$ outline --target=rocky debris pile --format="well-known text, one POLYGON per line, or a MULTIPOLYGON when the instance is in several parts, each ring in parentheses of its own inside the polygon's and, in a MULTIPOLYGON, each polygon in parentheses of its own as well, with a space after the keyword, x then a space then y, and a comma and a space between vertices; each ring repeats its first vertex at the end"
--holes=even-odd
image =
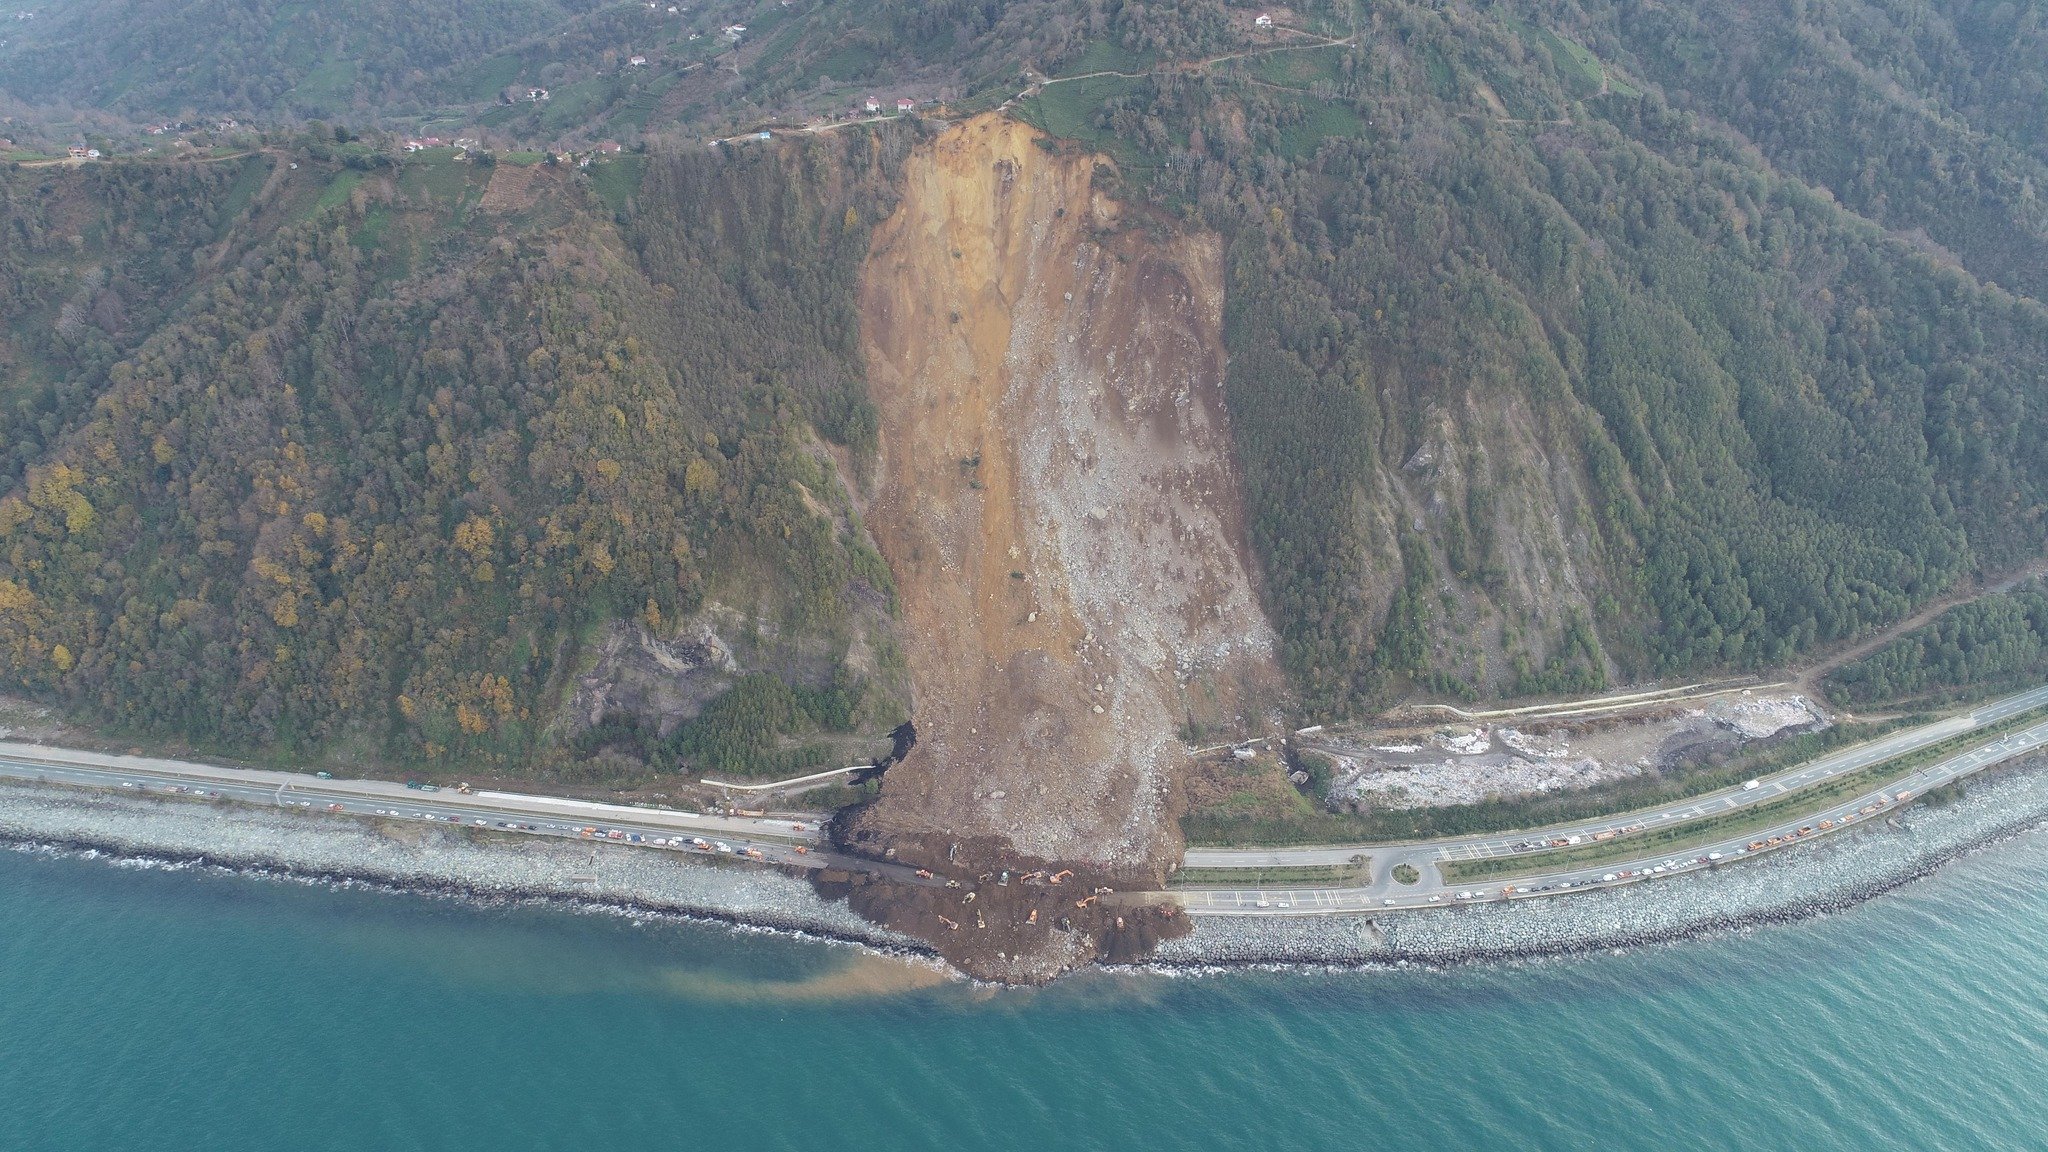
POLYGON ((1491 749, 1492 743, 1491 733, 1484 726, 1468 730, 1446 729, 1430 734, 1428 741, 1430 745, 1461 756, 1477 755, 1485 753, 1491 749))
POLYGON ((1532 759, 1519 755, 1493 755, 1480 762, 1477 757, 1398 765, 1334 756, 1340 767, 1329 796, 1333 805, 1362 803, 1394 808, 1472 804, 1497 796, 1541 794, 1588 787, 1641 773, 1637 765, 1612 766, 1593 759, 1532 759))
POLYGON ((826 869, 813 877, 821 897, 846 900, 852 909, 893 931, 928 941, 943 958, 971 977, 1013 984, 1038 984, 1090 963, 1132 963, 1144 960, 1160 942, 1186 933, 1190 923, 1178 904, 1156 891, 1123 891, 1124 881, 1104 873, 1019 856, 998 838, 900 837, 891 850, 897 858, 928 862, 911 884, 868 874, 826 869))
POLYGON ((2048 756, 2036 756, 1968 783, 1964 800, 1941 808, 1915 807, 1804 847, 1725 867, 1622 888, 1523 901, 1394 914, 1297 918, 1200 916, 1187 936, 1160 944, 1153 963, 1168 966, 1281 963, 1451 963, 1504 959, 1640 945, 1804 917, 1845 907, 1909 882, 1979 844, 2040 827, 2048 817, 2048 756))
POLYGON ((1494 737, 1501 744, 1525 756, 1553 759, 1561 759, 1571 755, 1571 745, 1566 733, 1526 734, 1513 727, 1502 727, 1494 730, 1494 737))
POLYGON ((1746 693, 1714 699, 1698 707, 1673 707, 1624 716, 1600 716, 1563 719, 1525 719, 1516 725, 1448 725, 1424 733, 1382 732, 1377 742, 1356 747, 1330 746, 1317 749, 1337 763, 1327 801, 1335 808, 1366 806, 1401 808, 1457 805, 1588 788, 1652 772, 1681 769, 1706 759, 1734 753, 1751 744, 1827 727, 1833 721, 1823 709, 1801 693, 1746 693))
POLYGON ((1766 739, 1785 732, 1825 729, 1831 723, 1828 714, 1803 694, 1758 697, 1746 692, 1740 696, 1720 698, 1708 704, 1700 713, 1746 740, 1766 739))

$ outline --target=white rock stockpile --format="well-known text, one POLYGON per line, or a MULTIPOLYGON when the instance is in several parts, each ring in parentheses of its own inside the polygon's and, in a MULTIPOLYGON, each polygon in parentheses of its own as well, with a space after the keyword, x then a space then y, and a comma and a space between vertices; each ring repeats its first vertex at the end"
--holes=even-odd
POLYGON ((1522 798, 1588 788, 1666 769, 1706 750, 1732 754, 1753 743, 1789 733, 1824 728, 1832 722, 1826 712, 1803 694, 1745 693, 1716 698, 1696 707, 1664 710, 1631 717, 1590 717, 1562 720, 1532 719, 1523 723, 1446 725, 1415 740, 1346 746, 1337 741, 1317 749, 1337 764, 1328 798, 1332 803, 1404 808, 1467 805, 1495 798, 1522 798))

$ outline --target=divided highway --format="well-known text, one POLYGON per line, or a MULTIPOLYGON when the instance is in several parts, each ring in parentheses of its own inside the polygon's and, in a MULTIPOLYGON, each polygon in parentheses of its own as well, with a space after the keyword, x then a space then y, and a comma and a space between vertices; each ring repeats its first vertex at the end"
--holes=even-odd
MULTIPOLYGON (((1175 895, 1192 914, 1307 915, 1434 907, 1449 903, 1525 898, 1637 882, 1733 862, 1867 820, 1927 791, 2048 744, 2048 721, 1982 743, 1854 798, 1716 843, 1593 865, 1534 872, 1500 880, 1453 884, 1443 881, 1439 864, 1530 854, 1532 866, 1567 837, 1591 843, 1754 806, 1987 727, 2048 704, 2048 685, 1977 709, 1835 753, 1744 786, 1676 802, 1666 807, 1533 830, 1398 844, 1188 850, 1187 867, 1246 868, 1348 865, 1359 856, 1371 857, 1371 881, 1358 887, 1242 886, 1176 889, 1175 895), (1421 880, 1401 885, 1391 874, 1402 863, 1416 868, 1421 880)), ((682 852, 719 854, 805 868, 837 867, 883 875, 911 884, 932 883, 907 866, 870 861, 833 852, 811 818, 722 816, 508 792, 420 791, 391 781, 324 779, 311 774, 240 768, 0 742, 0 777, 288 807, 296 810, 461 825, 507 833, 588 839, 682 852)))
POLYGON ((1866 816, 1865 807, 1889 808, 1902 790, 1914 796, 2048 743, 2048 721, 1986 743, 1922 769, 1898 783, 1826 809, 1804 813, 1778 826, 1676 854, 1646 852, 1638 860, 1534 873, 1499 882, 1445 883, 1437 866, 1442 863, 1541 853, 1572 837, 1588 843, 1764 804, 1837 777, 1982 729, 2048 704, 2048 685, 1976 709, 1832 754, 1763 779, 1754 788, 1736 787, 1673 803, 1669 806, 1531 830, 1395 844, 1261 848, 1195 848, 1186 853, 1187 867, 1242 868, 1345 865, 1361 855, 1372 858, 1372 881, 1364 887, 1219 887, 1183 889, 1183 903, 1193 913, 1296 914, 1430 906, 1456 900, 1518 898, 1642 880, 1744 858, 1751 843, 1789 835, 1798 843, 1800 829, 1830 821, 1837 829, 1866 816), (1406 886, 1391 879, 1392 869, 1404 863, 1416 869, 1422 880, 1406 886))
POLYGON ((690 841, 701 838, 714 846, 708 852, 806 868, 837 867, 879 873, 916 883, 912 868, 857 859, 828 850, 816 821, 805 818, 731 817, 496 791, 462 794, 446 788, 428 793, 390 781, 325 779, 310 774, 235 768, 153 758, 104 754, 0 741, 0 775, 56 783, 289 807, 298 810, 456 824, 502 832, 621 842, 707 855, 690 841), (719 853, 721 842, 732 851, 719 853))

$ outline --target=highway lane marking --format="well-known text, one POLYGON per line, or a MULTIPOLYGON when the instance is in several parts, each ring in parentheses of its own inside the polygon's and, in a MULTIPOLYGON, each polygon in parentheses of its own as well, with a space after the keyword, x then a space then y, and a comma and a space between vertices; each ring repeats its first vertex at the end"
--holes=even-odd
MULTIPOLYGON (((1608 888, 1713 869, 1717 863, 1737 863, 1766 853, 1750 854, 1743 847, 1746 836, 1764 840, 1774 835, 1793 837, 1780 847, 1794 846, 1861 823, 1861 808, 1874 801, 1885 803, 1904 784, 1914 784, 1915 799, 1924 790, 1916 786, 1923 781, 1933 786, 1949 783, 1979 768, 2048 745, 2048 721, 2019 733, 2012 734, 1984 747, 1962 753, 1828 809, 1793 817, 1785 823, 1718 843, 1686 848, 1689 858, 1655 857, 1532 876, 1507 878, 1506 887, 1556 886, 1557 892, 1517 892, 1511 897, 1497 894, 1486 880, 1467 890, 1484 893, 1478 900, 1455 903, 1473 903, 1569 894, 1581 888, 1608 888), (1832 818, 1838 827, 1801 837, 1792 833, 1832 818), (1700 863, 1700 858, 1718 850, 1726 853, 1724 861, 1700 863), (1618 874, 1625 871, 1638 873, 1625 879, 1618 874), (1617 875, 1616 881, 1605 881, 1605 875, 1617 875), (1665 872, 1650 871, 1661 865, 1665 872)), ((1410 909, 1431 907, 1427 900, 1410 897, 1385 908, 1410 909)), ((1261 914, 1315 914, 1315 909, 1263 909, 1261 914)), ((1367 889, 1348 889, 1342 892, 1364 898, 1367 889)), ((1449 885, 1437 891, 1450 895, 1449 885)))
MULTIPOLYGON (((325 788, 300 790, 298 781, 286 781, 281 789, 222 779, 196 771, 184 773, 128 765, 104 766, 68 761, 47 762, 0 756, 0 774, 48 780, 68 780, 114 792, 129 784, 141 794, 191 799, 232 798, 260 806, 321 815, 338 815, 330 804, 342 804, 342 813, 397 819, 428 819, 432 822, 510 830, 571 841, 590 840, 625 846, 688 850, 653 844, 651 840, 679 841, 676 827, 606 814, 601 823, 644 838, 636 841, 581 836, 581 825, 556 823, 564 814, 465 804, 456 800, 430 800, 411 792, 386 797, 380 790, 367 796, 345 790, 349 782, 319 781, 325 788), (540 822, 532 829, 503 829, 508 819, 482 820, 478 816, 521 817, 521 822, 540 822), (279 793, 316 799, 278 802, 279 793), (385 804, 400 805, 389 809, 374 806, 385 804)), ((822 853, 816 857, 791 859, 792 840, 769 837, 755 830, 712 829, 714 835, 782 862, 813 868, 848 862, 835 853, 822 853)))

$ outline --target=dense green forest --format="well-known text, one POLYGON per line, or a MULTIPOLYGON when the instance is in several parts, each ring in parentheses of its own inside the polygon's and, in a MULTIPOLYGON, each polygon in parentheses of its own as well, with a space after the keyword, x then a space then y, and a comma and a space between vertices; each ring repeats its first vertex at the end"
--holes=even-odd
POLYGON ((7 442, 0 450, 0 483, 10 487, 107 387, 111 368, 152 332, 211 262, 226 253, 216 245, 268 166, 258 161, 247 167, 233 164, 101 168, 0 181, 0 349, 0 406, 4 406, 7 442))
POLYGON ((2048 588, 2037 581, 1949 609, 1933 622, 1830 674, 1827 683, 1828 694, 1842 704, 1854 705, 1938 696, 1960 689, 1983 691, 2037 684, 2048 668, 2048 588))
POLYGON ((2048 181, 2048 15, 2039 4, 1960 0, 1907 4, 1874 0, 1833 0, 1785 5, 1733 0, 1677 5, 1620 2, 1588 4, 1590 32, 1611 42, 1666 92, 1675 106, 1711 115, 1737 128, 1778 167, 1868 218, 1958 258, 1980 276, 2038 298, 2048 297, 2048 204, 2036 194, 2048 181))
MULTIPOLYGON (((432 159, 370 173, 312 159, 319 143, 276 153, 241 219, 274 225, 239 261, 194 280, 189 262, 137 260, 135 275, 185 276, 190 288, 158 302, 168 319, 108 369, 115 347, 64 380, 106 385, 83 403, 24 395, 9 413, 9 436, 33 462, 0 506, 0 643, 14 684, 116 728, 174 734, 202 745, 527 766, 560 745, 555 704, 593 626, 624 617, 658 630, 717 594, 842 648, 863 605, 887 602, 888 574, 832 506, 840 490, 813 429, 864 459, 875 438, 853 343, 850 282, 900 149, 873 140, 809 152, 647 156, 638 190, 615 211, 586 176, 543 165, 522 170, 432 159)), ((179 187, 201 205, 238 179, 135 166, 11 174, 6 236, 44 237, 53 185, 96 206, 88 225, 117 227, 153 187, 179 187)), ((32 285, 59 274, 45 244, 6 250, 4 300, 36 300, 32 285)), ((785 719, 852 728, 859 710, 808 708, 785 719)), ((96 283, 77 247, 56 241, 77 279, 96 283)), ((881 696, 841 683, 836 699, 887 707, 881 696)), ((727 763, 712 735, 680 752, 727 763)))
MULTIPOLYGON (((1064 126, 1118 155, 1127 191, 1229 235, 1230 392, 1273 612, 1310 708, 1344 712, 1406 688, 1558 690, 1680 669, 1757 667, 1885 623, 1972 570, 2006 567, 2041 551, 2048 498, 2048 431, 2039 397, 2048 374, 2048 311, 1840 208, 1816 187, 1759 164, 1743 139, 1602 64, 1588 49, 1511 12, 1374 4, 1358 45, 1300 53, 1286 63, 1151 73, 1119 83, 1097 111, 1064 126), (1513 585, 1530 561, 1576 570, 1554 615, 1513 585), (1543 557, 1544 517, 1564 525, 1543 557)), ((1178 39, 1197 53, 1219 51, 1229 34, 1191 5, 1176 35, 1156 31, 1157 12, 1128 15, 1110 41, 1132 59, 1178 39)), ((1976 211, 1922 180, 1928 210, 1976 211)), ((1025 111, 1058 128, 1063 110, 1050 94, 1025 111)))

